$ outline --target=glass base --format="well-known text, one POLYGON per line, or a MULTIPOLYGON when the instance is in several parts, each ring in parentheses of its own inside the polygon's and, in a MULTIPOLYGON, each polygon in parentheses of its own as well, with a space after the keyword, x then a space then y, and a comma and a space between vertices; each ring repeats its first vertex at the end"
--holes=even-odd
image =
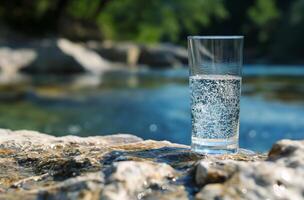
POLYGON ((206 139, 202 138, 192 137, 192 139, 191 150, 199 154, 233 154, 238 152, 238 142, 237 138, 223 139, 206 139))

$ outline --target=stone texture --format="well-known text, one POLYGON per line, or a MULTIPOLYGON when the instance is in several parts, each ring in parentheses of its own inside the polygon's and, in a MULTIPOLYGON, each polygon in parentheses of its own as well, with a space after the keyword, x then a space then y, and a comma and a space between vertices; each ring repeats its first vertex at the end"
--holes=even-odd
POLYGON ((293 168, 304 169, 304 141, 303 141, 282 140, 275 144, 269 153, 268 160, 271 161, 281 164, 287 167, 293 168))
POLYGON ((200 200, 211 199, 221 199, 225 200, 242 199, 285 199, 283 200, 291 199, 303 199, 304 186, 302 184, 304 176, 303 170, 299 171, 294 170, 269 162, 257 162, 253 163, 227 163, 223 165, 234 166, 236 170, 230 174, 231 177, 225 182, 220 181, 214 184, 208 184, 196 195, 196 199, 200 200))
POLYGON ((112 172, 107 179, 103 190, 101 194, 101 199, 109 200, 124 199, 137 199, 135 198, 145 195, 142 192, 150 188, 162 188, 167 185, 169 180, 174 178, 176 173, 174 169, 167 164, 164 163, 158 164, 152 162, 136 161, 121 161, 123 162, 114 163, 113 167, 109 169, 112 172))
POLYGON ((121 134, 106 136, 79 137, 75 136, 56 137, 32 131, 15 131, 0 129, 0 199, 20 199, 24 200, 41 199, 79 199, 83 200, 112 199, 124 199, 128 200, 139 199, 151 200, 184 199, 222 199, 226 200, 235 199, 303 199, 304 189, 303 181, 304 177, 303 141, 282 140, 275 144, 269 154, 254 154, 244 151, 231 155, 213 156, 199 155, 191 152, 188 146, 163 141, 143 140, 133 135, 121 134))
POLYGON ((304 145, 303 141, 282 140, 275 144, 269 153, 266 161, 244 162, 240 162, 225 160, 226 161, 206 163, 207 162, 201 161, 198 165, 196 171, 196 182, 201 185, 205 184, 206 186, 202 188, 200 192, 196 195, 196 199, 200 200, 211 199, 221 199, 225 200, 242 199, 281 199, 288 200, 299 199, 299 200, 304 198, 304 187, 303 183, 304 177, 304 145), (207 184, 209 183, 216 183, 214 184, 207 184))

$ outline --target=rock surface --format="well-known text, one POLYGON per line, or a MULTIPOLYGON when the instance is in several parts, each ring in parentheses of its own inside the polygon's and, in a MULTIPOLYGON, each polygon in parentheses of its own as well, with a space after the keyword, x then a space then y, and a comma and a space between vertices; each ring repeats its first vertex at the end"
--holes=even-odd
POLYGON ((25 72, 31 74, 71 74, 87 72, 94 74, 100 74, 103 72, 112 68, 111 63, 107 61, 94 51, 85 47, 85 46, 65 39, 55 38, 56 39, 47 38, 43 39, 31 41, 30 40, 14 42, 8 41, 0 43, 0 69, 4 72, 16 72, 25 72))
POLYGON ((187 56, 187 51, 185 48, 169 44, 147 45, 141 45, 129 42, 122 42, 116 43, 109 41, 102 42, 95 41, 91 41, 84 43, 75 42, 62 38, 45 38, 33 40, 18 40, 14 41, 10 40, 0 41, 0 70, 6 74, 14 74, 20 72, 24 72, 30 74, 71 74, 88 72, 97 75, 101 74, 105 71, 115 69, 124 66, 135 67, 141 65, 149 66, 155 68, 182 66, 186 65, 188 61, 187 56))
POLYGON ((188 54, 186 49, 182 47, 170 44, 144 45, 140 45, 135 43, 127 42, 114 43, 109 41, 101 43, 95 41, 87 42, 87 47, 99 53, 103 57, 114 62, 126 63, 130 66, 139 65, 146 65, 155 68, 173 67, 178 66, 178 67, 186 65, 188 62, 188 54))
POLYGON ((79 44, 74 43, 66 39, 59 39, 57 42, 58 47, 66 54, 71 56, 86 69, 86 71, 90 72, 94 74, 101 74, 105 71, 110 70, 111 66, 110 62, 104 59, 94 51, 90 50, 79 44))
POLYGON ((199 155, 191 152, 188 146, 163 141, 143 140, 135 136, 126 134, 120 134, 108 136, 94 136, 85 138, 74 136, 56 137, 32 131, 15 131, 0 129, 0 199, 20 199, 24 200, 39 199, 73 199, 94 200, 100 199, 111 200, 115 199, 124 200, 143 199, 147 200, 166 199, 222 199, 226 200, 235 199, 291 199, 295 200, 304 198, 304 187, 302 183, 304 179, 304 141, 298 141, 282 140, 275 144, 269 154, 249 154, 244 151, 234 155, 210 156, 199 155))
POLYGON ((24 66, 28 65, 36 59, 37 55, 35 51, 31 49, 13 49, 5 47, 1 47, 0 50, 0 65, 1 71, 5 74, 11 74, 16 73, 24 66))
POLYGON ((86 43, 87 47, 95 51, 100 55, 105 58, 113 62, 124 63, 131 67, 138 64, 139 55, 141 50, 139 45, 133 44, 135 43, 125 42, 115 43, 111 41, 106 41, 102 43, 95 41, 91 41, 86 43))

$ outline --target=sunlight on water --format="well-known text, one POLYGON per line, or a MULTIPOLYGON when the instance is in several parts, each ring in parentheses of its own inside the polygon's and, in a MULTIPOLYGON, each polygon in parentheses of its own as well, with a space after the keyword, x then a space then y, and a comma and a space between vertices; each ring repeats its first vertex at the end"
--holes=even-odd
MULTIPOLYGON (((62 81, 56 79, 44 78, 21 88, 30 88, 26 92, 16 96, 16 99, 1 99, 0 110, 0 123, 2 128, 19 129, 31 129, 55 135, 62 135, 73 134, 82 136, 95 135, 103 135, 117 133, 130 133, 135 134, 145 139, 166 140, 189 145, 191 140, 190 93, 188 82, 188 69, 171 70, 138 71, 133 73, 129 71, 112 73, 102 77, 102 82, 99 86, 76 89, 73 80, 71 84, 66 78, 62 81), (136 79, 137 85, 128 85, 129 78, 136 79)), ((268 150, 274 142, 282 138, 303 139, 304 127, 304 76, 274 77, 256 77, 250 76, 244 76, 242 80, 242 93, 240 111, 240 147, 261 151, 268 150)), ((8 88, 11 95, 12 88, 8 88)))

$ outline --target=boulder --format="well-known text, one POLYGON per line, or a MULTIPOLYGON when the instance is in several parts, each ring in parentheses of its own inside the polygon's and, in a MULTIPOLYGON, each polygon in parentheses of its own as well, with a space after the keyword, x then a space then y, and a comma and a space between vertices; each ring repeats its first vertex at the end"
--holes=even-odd
POLYGON ((107 41, 102 43, 94 41, 87 42, 87 47, 92 49, 97 52, 103 57, 114 62, 125 63, 129 66, 142 65, 146 65, 155 68, 182 66, 186 65, 188 62, 188 54, 186 49, 182 47, 170 44, 141 45, 135 43, 129 42, 115 42, 107 41))
POLYGON ((304 176, 303 160, 304 141, 282 140, 275 144, 269 154, 256 154, 241 150, 238 154, 212 156, 195 154, 188 146, 163 141, 145 140, 129 134, 120 134, 105 136, 97 136, 85 137, 71 136, 57 137, 33 131, 15 131, 0 129, 0 199, 20 199, 24 200, 39 199, 60 199, 95 200, 99 199, 112 200, 118 199, 131 200, 135 199, 160 200, 177 199, 181 200, 194 199, 222 199, 226 200, 235 199, 303 199, 304 187, 302 183, 304 176))
POLYGON ((31 74, 71 74, 87 72, 98 75, 108 70, 112 69, 111 63, 104 59, 97 53, 91 49, 86 48, 85 46, 62 38, 58 39, 46 39, 30 41, 22 41, 14 42, 6 41, 1 43, 0 52, 0 68, 3 73, 7 74, 11 74, 19 72, 23 72, 31 74))
POLYGON ((36 52, 37 56, 35 60, 27 65, 23 66, 21 71, 26 73, 33 74, 45 74, 49 73, 56 74, 63 74, 80 73, 85 71, 84 67, 78 62, 76 60, 73 56, 66 54, 58 45, 57 39, 45 39, 43 40, 35 41, 29 44, 29 48, 36 52))
POLYGON ((86 48, 80 44, 74 43, 66 39, 46 39, 41 41, 37 41, 31 44, 33 49, 37 52, 37 57, 30 65, 24 66, 23 71, 30 73, 45 73, 64 74, 68 74, 85 72, 89 72, 93 74, 99 74, 105 71, 110 69, 110 63, 104 59, 95 52, 91 50, 86 48))
POLYGON ((10 75, 16 73, 23 67, 30 64, 31 63, 37 58, 37 54, 34 50, 29 48, 25 48, 15 49, 7 47, 0 47, 0 68, 2 73, 10 75))
POLYGON ((102 74, 103 72, 111 69, 111 67, 110 63, 103 58, 94 51, 86 48, 82 45, 75 43, 72 42, 66 39, 60 39, 56 42, 61 51, 63 51, 66 55, 70 55, 71 56, 88 72, 90 72, 94 74, 102 74))
POLYGON ((87 42, 87 47, 92 49, 98 53, 98 54, 107 59, 113 62, 120 63, 124 63, 131 67, 137 65, 139 57, 141 50, 139 45, 129 42, 123 42, 115 43, 111 41, 106 41, 102 43, 95 41, 89 41, 91 42, 87 42))

